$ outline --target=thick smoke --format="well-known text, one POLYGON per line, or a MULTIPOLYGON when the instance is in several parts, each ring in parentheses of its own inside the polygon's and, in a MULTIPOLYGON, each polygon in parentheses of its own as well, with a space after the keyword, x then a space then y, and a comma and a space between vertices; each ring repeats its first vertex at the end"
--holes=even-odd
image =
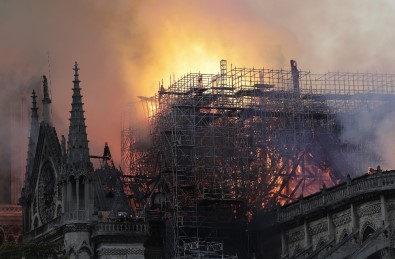
MULTIPOLYGON (((49 76, 52 95, 52 103, 54 122, 59 134, 67 135, 69 113, 71 102, 73 73, 72 68, 75 60, 80 64, 80 76, 85 105, 89 137, 91 150, 93 154, 101 153, 105 140, 115 147, 119 146, 119 138, 120 112, 123 105, 128 100, 127 93, 127 87, 121 76, 120 54, 117 50, 117 41, 115 36, 124 26, 117 28, 124 21, 114 20, 120 7, 112 8, 101 3, 91 4, 84 1, 59 2, 49 1, 22 1, 17 3, 3 0, 0 4, 0 30, 2 37, 0 48, 4 50, 0 66, 1 74, 6 76, 1 81, 13 88, 28 80, 35 83, 34 87, 39 96, 42 96, 42 85, 41 81, 43 73, 49 76), (11 73, 13 80, 9 80, 11 73)), ((16 93, 2 90, 1 96, 7 100, 16 93)), ((24 93, 30 107, 30 93, 24 93)), ((43 110, 39 110, 40 116, 43 110)))
MULTIPOLYGON (((374 160, 376 156, 380 162, 383 169, 395 169, 395 161, 394 157, 395 149, 393 143, 395 143, 395 96, 391 99, 385 101, 377 99, 378 98, 373 95, 367 97, 364 101, 357 106, 356 112, 349 114, 344 114, 339 117, 342 127, 342 134, 341 138, 343 142, 356 146, 360 146, 364 144, 363 148, 367 155, 364 162, 368 162, 367 158, 370 156, 374 160), (374 106, 370 104, 375 104, 374 106)), ((362 159, 354 157, 358 154, 349 153, 348 156, 352 156, 349 161, 357 161, 362 159)), ((375 167, 378 165, 370 164, 371 167, 375 167)))
POLYGON ((392 49, 392 43, 395 39, 395 35, 390 25, 394 22, 395 2, 390 0, 369 1, 365 0, 352 0, 344 2, 340 2, 327 0, 319 1, 310 0, 304 1, 302 6, 299 1, 264 1, 250 0, 249 2, 254 13, 258 14, 264 24, 273 24, 282 28, 288 33, 294 37, 292 42, 286 43, 286 49, 290 44, 297 47, 291 54, 305 69, 317 72, 335 71, 384 72, 394 73, 394 65, 395 53, 392 49))
MULTIPOLYGON (((71 69, 75 61, 79 61, 81 85, 85 106, 91 154, 101 154, 104 142, 108 141, 113 155, 118 163, 120 159, 120 138, 121 114, 126 108, 126 103, 139 101, 136 96, 153 96, 158 88, 158 82, 163 78, 166 84, 170 75, 179 77, 188 72, 218 73, 220 59, 224 58, 236 66, 284 68, 288 69, 289 59, 294 58, 299 61, 299 68, 320 72, 328 70, 371 71, 385 71, 394 72, 392 44, 395 36, 390 25, 393 20, 394 4, 390 1, 351 1, 339 4, 329 0, 319 1, 309 0, 302 5, 296 2, 250 0, 246 1, 228 0, 211 1, 207 0, 195 1, 171 0, 167 1, 151 0, 86 1, 82 0, 58 1, 43 0, 31 1, 0 1, 0 47, 2 55, 0 62, 0 83, 12 87, 26 87, 22 92, 10 91, 1 86, 2 104, 8 107, 11 95, 29 93, 32 87, 41 93, 41 75, 49 75, 52 98, 54 122, 59 134, 67 135, 69 113, 71 101, 73 73, 71 69)), ((140 123, 145 114, 138 114, 136 108, 135 122, 140 123)), ((378 137, 388 132, 378 131, 378 137)), ((9 134, 6 129, 1 135, 9 134)), ((6 114, 1 114, 4 122, 6 114)))
POLYGON ((29 110, 27 105, 28 99, 35 84, 40 82, 35 78, 25 78, 28 80, 20 80, 18 73, 5 75, 0 72, 0 85, 2 94, 0 96, 0 116, 1 120, 0 135, 0 158, 2 162, 2 166, 0 170, 0 203, 10 203, 15 198, 12 194, 11 181, 21 181, 21 176, 24 169, 24 162, 26 158, 26 149, 28 141, 27 122, 26 118, 28 115, 29 110))

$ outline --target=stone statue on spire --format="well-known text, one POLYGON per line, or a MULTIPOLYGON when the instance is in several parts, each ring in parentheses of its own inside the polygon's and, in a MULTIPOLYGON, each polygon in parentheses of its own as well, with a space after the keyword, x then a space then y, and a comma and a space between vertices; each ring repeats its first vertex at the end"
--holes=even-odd
POLYGON ((51 100, 49 94, 49 90, 48 83, 47 79, 45 75, 43 75, 43 87, 44 97, 42 101, 43 105, 43 121, 49 125, 52 126, 51 111, 51 100))

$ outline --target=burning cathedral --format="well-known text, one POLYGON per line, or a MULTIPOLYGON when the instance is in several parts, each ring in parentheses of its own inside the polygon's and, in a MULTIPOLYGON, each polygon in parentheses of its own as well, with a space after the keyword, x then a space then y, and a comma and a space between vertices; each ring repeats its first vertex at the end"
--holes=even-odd
POLYGON ((51 119, 51 104, 47 79, 43 77, 43 118, 39 122, 36 94, 33 90, 26 178, 20 201, 23 213, 24 240, 57 243, 60 254, 75 258, 200 258, 390 258, 394 255, 395 171, 383 171, 380 167, 365 174, 367 167, 387 162, 392 153, 385 133, 394 131, 390 123, 394 109, 395 75, 363 73, 334 73, 316 74, 298 69, 296 61, 291 60, 291 70, 228 67, 226 60, 221 60, 219 74, 190 73, 164 87, 163 82, 155 96, 141 99, 148 106, 151 137, 151 145, 138 145, 132 124, 122 130, 122 171, 114 166, 109 148, 106 144, 102 156, 92 156, 89 151, 80 84, 78 63, 74 65, 74 82, 68 138, 58 137, 51 119), (91 159, 100 160, 100 168, 94 170, 91 159))

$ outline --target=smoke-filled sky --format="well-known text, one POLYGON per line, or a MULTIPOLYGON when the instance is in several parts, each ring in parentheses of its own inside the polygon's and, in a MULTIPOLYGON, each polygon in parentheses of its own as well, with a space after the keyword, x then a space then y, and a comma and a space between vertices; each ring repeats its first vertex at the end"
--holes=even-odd
MULTIPOLYGON (((226 59, 235 66, 281 68, 288 68, 290 59, 296 59, 300 69, 316 72, 334 71, 385 72, 395 73, 395 53, 394 48, 395 2, 391 0, 355 0, 343 1, 321 0, 290 1, 280 0, 198 0, 111 0, 106 1, 72 0, 65 1, 43 0, 1 0, 0 5, 0 98, 2 104, 11 99, 21 99, 20 94, 29 96, 32 88, 36 88, 42 100, 41 79, 43 74, 49 75, 52 98, 54 123, 59 135, 67 135, 69 113, 71 101, 73 73, 72 68, 75 60, 79 62, 82 92, 84 99, 91 153, 95 155, 101 154, 104 142, 108 141, 117 162, 120 162, 120 138, 121 114, 127 103, 138 101, 137 96, 153 96, 158 88, 158 81, 164 79, 166 85, 171 74, 177 78, 188 72, 218 73, 220 59, 226 59)), ((0 116, 6 116, 4 109, 0 116)))

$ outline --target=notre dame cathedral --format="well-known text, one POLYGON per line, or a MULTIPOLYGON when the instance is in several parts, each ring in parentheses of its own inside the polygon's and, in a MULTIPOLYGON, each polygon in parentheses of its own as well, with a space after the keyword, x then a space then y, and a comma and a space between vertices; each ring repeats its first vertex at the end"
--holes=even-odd
POLYGON ((63 135, 60 140, 51 119, 51 102, 46 76, 43 77, 43 119, 39 121, 36 94, 33 90, 32 97, 31 120, 26 176, 20 200, 23 210, 24 241, 43 242, 55 242, 59 249, 59 254, 71 258, 144 258, 146 252, 143 244, 149 234, 147 223, 128 212, 128 201, 121 196, 122 186, 117 179, 116 175, 120 173, 110 161, 111 154, 106 144, 103 156, 99 158, 102 164, 100 169, 94 170, 89 150, 79 76, 79 69, 76 61, 74 68, 74 84, 72 97, 69 130, 67 140, 63 135))

